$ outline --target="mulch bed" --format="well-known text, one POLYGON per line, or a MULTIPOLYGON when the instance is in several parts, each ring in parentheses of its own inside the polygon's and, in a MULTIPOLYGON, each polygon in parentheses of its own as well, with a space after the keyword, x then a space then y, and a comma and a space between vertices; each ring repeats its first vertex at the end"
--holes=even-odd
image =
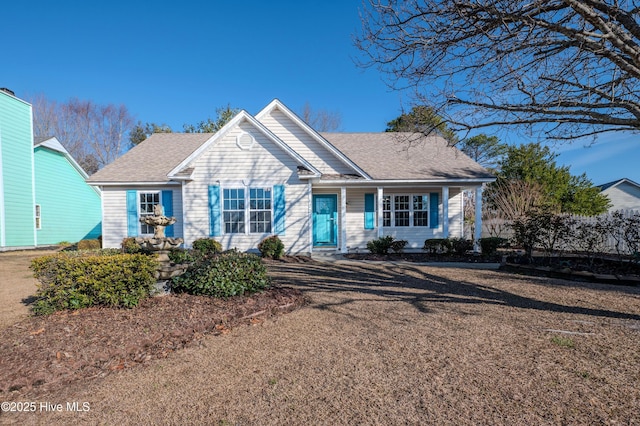
POLYGON ((105 377, 112 372, 145 364, 154 359, 165 358, 175 351, 184 347, 202 344, 201 339, 206 335, 216 335, 228 333, 232 327, 244 324, 258 324, 268 317, 290 312, 304 305, 304 298, 299 290, 283 287, 274 287, 266 291, 249 296, 234 297, 226 300, 185 294, 156 297, 144 300, 138 307, 131 309, 91 308, 76 311, 60 312, 47 316, 28 318, 4 329, 0 343, 0 398, 51 391, 77 381, 105 377))
POLYGON ((457 255, 455 254, 439 254, 417 253, 392 253, 384 255, 365 253, 350 253, 343 256, 348 259, 376 261, 400 261, 424 263, 433 262, 454 262, 477 263, 495 263, 500 262, 501 258, 499 255, 493 256, 485 256, 470 254, 457 255))

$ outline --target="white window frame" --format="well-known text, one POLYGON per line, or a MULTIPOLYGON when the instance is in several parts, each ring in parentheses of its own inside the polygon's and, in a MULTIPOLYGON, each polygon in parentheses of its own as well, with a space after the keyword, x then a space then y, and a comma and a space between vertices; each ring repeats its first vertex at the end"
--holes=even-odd
MULTIPOLYGON (((146 191, 139 190, 137 194, 137 199, 138 225, 138 231, 140 236, 152 236, 154 233, 153 227, 140 222, 140 219, 145 216, 153 215, 153 207, 156 203, 151 204, 152 211, 143 213, 141 208, 142 204, 141 196, 144 194, 146 195, 151 194, 153 195, 158 194, 158 204, 162 205, 162 195, 161 191, 157 190, 150 190, 146 191), (146 226, 148 231, 150 229, 152 231, 147 233, 143 232, 146 226)), ((145 201, 145 204, 149 204, 149 203, 145 201)))
MULTIPOLYGON (((273 233, 274 225, 274 213, 273 190, 273 186, 260 186, 236 185, 222 188, 221 194, 222 202, 221 204, 222 234, 237 235, 269 235, 273 233), (244 230, 240 232, 227 232, 227 223, 225 219, 225 213, 230 211, 242 211, 244 216, 243 226, 244 230), (225 203, 227 199, 227 191, 244 190, 244 205, 243 209, 229 209, 225 208, 225 203), (251 213, 269 212, 268 230, 257 232, 252 232, 252 226, 251 213), (258 190, 269 191, 270 195, 269 200, 269 208, 252 208, 252 199, 251 194, 252 190, 258 190)), ((262 201, 266 201, 265 197, 254 200, 257 202, 262 201)), ((257 223, 266 223, 263 220, 257 223)))
MULTIPOLYGON (((396 193, 394 194, 384 194, 382 206, 383 210, 383 227, 390 228, 404 229, 409 228, 430 228, 430 193, 396 193), (406 197, 409 196, 409 222, 408 226, 396 226, 396 197, 406 197), (414 208, 414 197, 426 197, 425 209, 418 211, 426 212, 427 221, 426 225, 415 225, 414 220, 414 214, 416 210, 414 208), (385 214, 389 214, 388 224, 385 224, 385 214), (389 209, 386 208, 388 205, 389 209)), ((398 211, 407 211, 403 209, 398 211)))

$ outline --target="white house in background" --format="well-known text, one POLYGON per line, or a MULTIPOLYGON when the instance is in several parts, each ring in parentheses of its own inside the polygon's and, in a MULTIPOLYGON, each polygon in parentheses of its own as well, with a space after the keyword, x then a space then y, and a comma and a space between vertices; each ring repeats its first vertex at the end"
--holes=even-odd
MULTIPOLYGON (((461 237, 463 232, 463 189, 475 189, 480 196, 482 184, 495 180, 490 173, 440 137, 408 133, 318 133, 278 100, 274 100, 254 117, 243 110, 215 134, 155 134, 89 178, 88 182, 102 189, 103 215, 103 247, 119 247, 124 237, 150 235, 153 231, 139 221, 141 216, 151 213, 155 204, 163 204, 165 215, 177 217, 177 222, 166 230, 167 236, 182 237, 187 247, 197 238, 213 237, 222 243, 223 247, 253 250, 263 238, 278 234, 289 253, 309 253, 317 251, 345 252, 365 249, 367 241, 388 235, 407 240, 410 248, 421 249, 426 238, 461 237)), ((480 223, 481 207, 478 202, 475 219, 480 223)))
POLYGON ((623 178, 618 180, 601 185, 600 186, 602 194, 606 195, 609 199, 612 205, 609 209, 609 211, 626 210, 640 210, 640 184, 626 178, 623 178))

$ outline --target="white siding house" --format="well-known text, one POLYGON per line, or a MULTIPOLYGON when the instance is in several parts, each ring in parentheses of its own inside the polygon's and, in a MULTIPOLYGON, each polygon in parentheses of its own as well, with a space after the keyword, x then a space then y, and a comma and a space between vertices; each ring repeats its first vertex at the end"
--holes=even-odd
POLYGON ((151 230, 140 224, 139 219, 156 204, 162 204, 166 215, 176 217, 177 222, 167 229, 167 236, 182 237, 187 248, 198 238, 215 237, 226 249, 255 250, 260 241, 270 235, 279 235, 288 253, 309 253, 320 250, 341 252, 364 250, 368 241, 387 234, 409 241, 409 248, 420 249, 427 238, 462 236, 462 190, 477 188, 494 179, 487 171, 439 137, 397 133, 321 134, 312 129, 277 99, 254 116, 242 110, 216 134, 155 134, 120 158, 89 178, 88 182, 103 189, 103 243, 105 247, 119 247, 124 237, 150 234, 151 230), (416 137, 423 145, 415 146, 416 137))
POLYGON ((600 186, 603 195, 606 195, 612 204, 608 211, 627 210, 640 210, 640 184, 626 178, 623 178, 600 186))

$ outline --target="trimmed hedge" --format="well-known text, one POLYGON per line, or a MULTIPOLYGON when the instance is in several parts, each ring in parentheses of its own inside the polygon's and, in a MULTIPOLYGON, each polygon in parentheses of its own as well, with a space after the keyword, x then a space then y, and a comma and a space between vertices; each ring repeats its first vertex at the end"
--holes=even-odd
POLYGON ((451 243, 450 239, 436 238, 428 239, 424 242, 423 250, 431 254, 444 253, 448 253, 452 250, 451 243))
POLYGON ((253 293, 269 287, 270 283, 266 268, 259 257, 255 254, 241 253, 235 250, 231 250, 211 257, 203 257, 197 260, 182 275, 172 278, 171 289, 178 293, 187 293, 195 295, 205 295, 224 298, 249 293, 253 293))
POLYGON ((96 239, 83 239, 77 243, 77 249, 80 250, 94 250, 99 249, 101 248, 101 244, 100 240, 96 239))
POLYGON ((193 250, 204 256, 207 256, 220 253, 222 252, 222 247, 221 243, 214 239, 210 238, 201 238, 193 241, 192 246, 193 250))
POLYGON ((139 254, 113 254, 113 250, 93 253, 59 253, 34 259, 31 264, 34 275, 41 283, 36 293, 36 300, 31 308, 35 314, 49 314, 57 310, 78 309, 92 306, 131 307, 138 305, 140 300, 150 295, 155 285, 154 273, 159 264, 155 258, 139 254))
POLYGON ((480 238, 479 241, 481 247, 482 255, 487 256, 491 256, 496 254, 498 248, 503 248, 508 246, 508 239, 497 237, 487 237, 485 238, 480 238))
POLYGON ((258 249, 263 257, 268 258, 276 259, 280 259, 284 253, 284 244, 277 235, 273 235, 262 240, 258 245, 258 249))

